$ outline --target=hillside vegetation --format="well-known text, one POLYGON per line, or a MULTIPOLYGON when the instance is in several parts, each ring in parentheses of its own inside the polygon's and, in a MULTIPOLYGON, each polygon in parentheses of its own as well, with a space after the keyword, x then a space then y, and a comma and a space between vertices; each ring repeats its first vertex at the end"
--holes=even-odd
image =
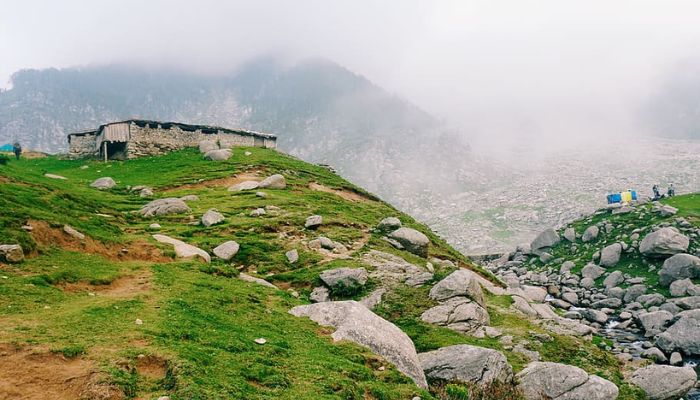
POLYGON ((26 258, 20 263, 0 262, 0 397, 38 399, 49 392, 57 399, 153 399, 167 395, 174 399, 410 399, 417 395, 422 399, 516 399, 524 396, 509 380, 486 387, 428 378, 430 386, 423 389, 368 347, 330 338, 335 329, 289 314, 290 309, 310 302, 313 289, 322 287, 321 272, 341 268, 366 268, 370 277, 363 285, 330 287, 332 300, 361 299, 381 288, 387 290, 373 312, 398 326, 412 340, 418 353, 463 343, 501 351, 516 374, 535 358, 574 365, 617 384, 621 399, 642 398, 639 391, 624 381, 621 363, 588 335, 579 337, 551 329, 511 307, 513 298, 493 275, 473 264, 420 223, 326 169, 271 150, 236 148, 228 161, 206 161, 194 148, 157 157, 110 163, 52 158, 13 161, 0 166, 0 244, 20 244, 26 258), (429 295, 431 288, 458 268, 480 273, 490 322, 466 334, 421 320, 422 313, 441 304, 429 295), (366 261, 371 252, 382 252, 431 275, 420 285, 387 282, 373 274, 380 268, 366 261), (403 226, 423 232, 430 241, 427 257, 394 247, 376 226, 387 217, 398 217, 403 226), (229 262, 213 256, 210 263, 177 257, 172 246, 154 241, 154 233, 176 238, 210 253, 223 242, 235 240, 241 248, 229 262), (197 195, 187 202, 190 212, 145 218, 137 211, 154 198, 176 198, 197 195), (231 192, 227 187, 248 180, 260 180, 276 173, 285 176, 286 188, 231 192), (200 217, 213 207, 226 218, 211 227, 200 224, 200 217), (89 186, 95 179, 109 176, 117 182, 114 188, 101 191, 89 186), (311 244, 321 235, 340 245, 328 252, 311 244), (323 223, 316 229, 304 227, 310 215, 322 215, 323 223), (153 198, 141 197, 137 185, 146 185, 154 191, 153 198), (275 287, 250 282, 249 276, 264 279, 275 287), (292 262, 285 253, 297 249, 298 260, 292 262))

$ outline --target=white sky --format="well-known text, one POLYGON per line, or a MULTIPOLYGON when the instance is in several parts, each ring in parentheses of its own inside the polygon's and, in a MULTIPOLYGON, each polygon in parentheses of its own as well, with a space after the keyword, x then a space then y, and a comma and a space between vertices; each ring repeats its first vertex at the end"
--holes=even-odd
POLYGON ((269 0, 241 1, 201 0, 195 1, 173 0, 64 0, 60 1, 0 0, 0 83, 6 83, 13 72, 23 68, 64 67, 117 62, 156 67, 172 66, 204 73, 223 72, 258 54, 283 54, 291 58, 324 57, 337 62, 460 127, 478 132, 507 131, 556 135, 563 129, 575 133, 632 130, 631 120, 638 103, 676 62, 700 53, 700 1, 646 0, 569 1, 565 0, 539 1, 518 0, 452 1, 269 0))

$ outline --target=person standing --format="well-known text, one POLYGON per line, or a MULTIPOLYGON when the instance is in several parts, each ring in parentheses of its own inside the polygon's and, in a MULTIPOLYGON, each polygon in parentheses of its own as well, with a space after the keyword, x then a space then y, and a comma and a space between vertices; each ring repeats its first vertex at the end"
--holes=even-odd
POLYGON ((19 142, 15 142, 13 145, 13 151, 15 155, 17 160, 19 160, 22 152, 22 148, 19 142))

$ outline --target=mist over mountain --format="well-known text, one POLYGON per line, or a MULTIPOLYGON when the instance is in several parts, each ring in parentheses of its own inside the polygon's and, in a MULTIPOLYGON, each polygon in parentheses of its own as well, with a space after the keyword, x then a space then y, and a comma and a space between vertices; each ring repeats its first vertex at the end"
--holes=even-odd
POLYGON ((118 65, 67 69, 24 70, 13 74, 12 89, 0 93, 0 142, 21 141, 25 147, 50 152, 63 152, 67 147, 66 135, 72 131, 92 128, 104 122, 136 117, 148 119, 180 121, 250 129, 277 134, 280 149, 309 161, 331 164, 347 177, 396 202, 398 193, 406 193, 405 187, 429 189, 461 186, 459 182, 472 182, 476 176, 469 167, 473 162, 468 145, 457 135, 447 129, 435 118, 412 104, 389 93, 363 77, 329 61, 318 59, 304 61, 290 67, 283 65, 272 58, 260 58, 244 64, 227 75, 211 76, 173 71, 141 69, 118 65))
POLYGON ((642 120, 649 131, 656 135, 673 138, 700 139, 700 58, 692 58, 678 64, 664 75, 662 82, 649 98, 642 110, 642 120))

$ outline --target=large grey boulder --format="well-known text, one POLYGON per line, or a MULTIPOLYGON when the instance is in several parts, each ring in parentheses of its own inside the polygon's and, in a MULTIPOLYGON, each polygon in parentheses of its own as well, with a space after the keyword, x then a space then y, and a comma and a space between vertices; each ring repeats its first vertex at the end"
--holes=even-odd
POLYGON ((696 373, 692 367, 677 367, 665 365, 651 365, 637 370, 630 376, 629 381, 642 389, 650 400, 675 400, 684 397, 695 384, 697 378, 696 373))
POLYGON ((582 236, 582 241, 585 242, 589 242, 594 240, 597 239, 599 233, 599 229, 597 226, 593 225, 593 226, 588 227, 584 232, 582 236))
POLYGON ((215 248, 213 250, 214 255, 226 261, 231 260, 238 252, 240 247, 238 243, 234 241, 228 241, 223 243, 215 248))
POLYGON ((671 296, 676 297, 682 297, 688 295, 692 296, 696 296, 700 295, 700 287, 694 284, 688 277, 684 279, 679 279, 672 282, 669 287, 670 292, 671 296))
POLYGON ((601 324, 605 324, 609 318, 607 314, 604 312, 592 309, 585 309, 578 311, 581 313, 582 317, 591 322, 595 322, 601 324))
POLYGON ((611 272, 605 279, 604 278, 603 285, 607 288, 605 289, 610 289, 617 286, 622 283, 624 282, 624 276, 622 272, 618 270, 611 272))
POLYGON ((595 280, 596 279, 604 274, 605 270, 605 269, 596 265, 592 264, 588 264, 582 268, 581 274, 583 278, 590 278, 595 280))
POLYGON ((394 217, 388 217, 381 220, 377 227, 378 231, 384 231, 386 232, 393 231, 402 227, 402 223, 401 222, 398 218, 394 217))
POLYGON ((465 297, 454 297, 440 304, 425 311, 421 316, 421 320, 427 323, 444 326, 450 329, 461 332, 471 332, 490 323, 490 319, 488 313, 485 308, 465 297))
POLYGON ((11 263, 19 263, 24 260, 24 256, 23 251, 20 245, 14 244, 4 244, 0 246, 0 261, 11 263))
POLYGON ((428 248, 430 241, 428 237, 422 233, 412 228, 402 227, 390 233, 389 238, 394 240, 401 244, 406 250, 422 257, 427 257, 428 253, 428 248))
POLYGON ((665 329, 667 323, 674 317, 669 311, 660 310, 657 311, 641 313, 637 315, 637 320, 645 332, 645 337, 651 337, 661 332, 665 329))
POLYGON ((645 293, 647 289, 646 285, 642 284, 636 284, 629 287, 626 291, 623 299, 625 303, 629 303, 634 302, 637 298, 645 293))
POLYGON ((555 399, 562 400, 615 400, 618 395, 618 389, 616 385, 609 381, 594 375, 590 375, 583 370, 574 366, 550 362, 532 362, 516 375, 518 386, 527 400, 555 399))
POLYGON ((348 288, 351 287, 362 286, 367 282, 368 276, 367 272, 365 268, 336 268, 338 269, 326 270, 320 274, 320 278, 328 287, 333 288, 340 286, 348 288))
POLYGON ((430 291, 429 296, 431 299, 440 301, 459 296, 466 296, 475 301, 483 307, 485 307, 485 301, 483 292, 479 282, 479 278, 474 272, 464 269, 458 269, 433 286, 430 291))
POLYGON ((614 243, 609 245, 602 249, 599 262, 600 265, 606 267, 610 267, 615 265, 619 262, 622 249, 621 243, 614 243))
POLYGON ((531 243, 531 250, 534 251, 545 248, 550 248, 554 246, 560 242, 560 238, 557 232, 553 229, 549 228, 540 233, 531 243))
POLYGON ((279 174, 275 174, 265 179, 259 183, 259 188, 276 189, 286 189, 286 180, 283 176, 279 174))
POLYGON ((362 261, 375 268, 370 273, 370 277, 385 285, 392 285, 396 283, 402 283, 412 287, 420 286, 432 280, 434 275, 425 269, 412 264, 408 262, 403 258, 396 255, 375 250, 371 250, 362 257, 362 261))
POLYGON ((575 228, 569 227, 567 228, 566 228, 563 235, 566 240, 573 243, 574 242, 576 241, 576 233, 574 229, 575 228))
POLYGON ((99 178, 91 183, 90 187, 96 188, 100 190, 107 190, 112 188, 116 186, 116 182, 110 177, 101 177, 103 178, 99 178))
POLYGON ((697 319, 692 316, 682 316, 657 338, 656 345, 666 353, 670 353, 674 351, 678 351, 688 355, 700 355, 700 319, 697 319))
POLYGON ((210 209, 201 217, 201 222, 203 226, 208 227, 222 222, 226 219, 222 214, 215 209, 210 209))
POLYGON ((689 238, 679 232, 674 228, 668 227, 664 227, 645 236, 639 246, 639 251, 644 255, 651 257, 667 257, 676 254, 685 252, 688 248, 689 244, 689 238))
POLYGON ((204 158, 213 161, 224 161, 229 159, 232 155, 232 153, 230 149, 215 149, 209 151, 204 154, 204 158))
POLYGON ((143 206, 139 211, 144 217, 148 217, 172 214, 186 213, 192 211, 183 200, 176 198, 165 198, 152 201, 143 206))
POLYGON ((315 287, 312 291, 309 296, 310 301, 315 303, 326 302, 330 300, 330 291, 325 287, 315 287))
POLYGON ((182 258, 189 258, 198 257, 208 263, 211 262, 211 258, 209 254, 205 251, 195 246, 186 243, 177 239, 172 238, 165 235, 159 234, 155 234, 151 236, 159 242, 169 244, 173 246, 177 257, 182 258))
POLYGON ((397 369, 409 377, 421 388, 427 388, 427 382, 413 343, 407 335, 393 324, 378 316, 356 301, 334 301, 298 306, 291 309, 290 313, 298 317, 307 317, 321 325, 337 328, 331 336, 335 341, 346 340, 365 346, 395 365, 397 369))
POLYGON ((427 378, 431 379, 472 383, 480 385, 488 385, 494 382, 501 382, 506 383, 511 381, 513 376, 512 369, 506 358, 500 351, 468 345, 455 345, 438 349, 434 351, 418 354, 420 363, 427 378))
POLYGON ((659 284, 665 287, 669 286, 675 280, 687 278, 700 278, 700 258, 689 254, 676 254, 665 260, 661 269, 659 272, 659 284))
POLYGON ((315 229, 319 227, 319 226, 323 224, 323 220, 322 216, 318 215, 314 215, 307 217, 305 221, 305 228, 311 229, 315 229))

